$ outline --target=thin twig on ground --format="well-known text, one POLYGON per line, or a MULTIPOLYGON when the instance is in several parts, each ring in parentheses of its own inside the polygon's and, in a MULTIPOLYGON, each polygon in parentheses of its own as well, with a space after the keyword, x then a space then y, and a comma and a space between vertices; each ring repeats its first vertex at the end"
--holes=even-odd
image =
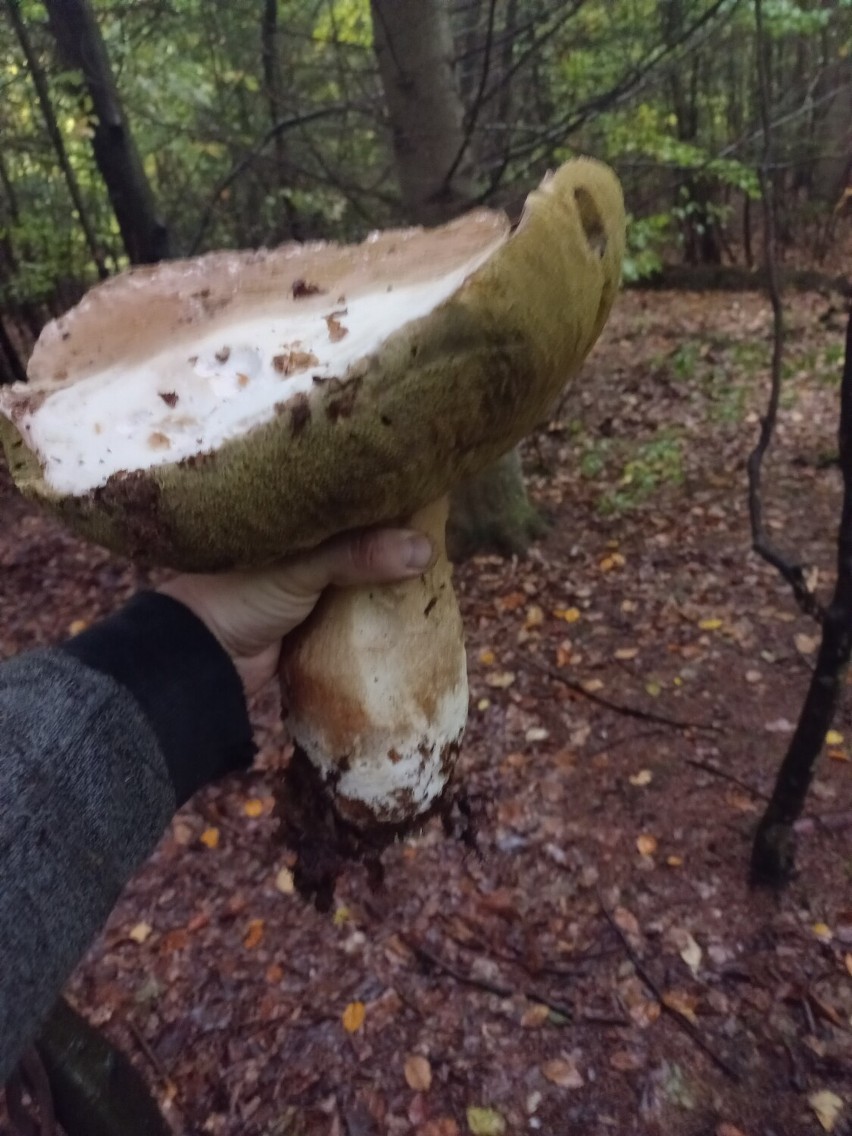
POLYGON ((588 690, 580 681, 572 679, 531 655, 524 658, 537 670, 554 680, 563 684, 569 689, 596 704, 625 716, 681 730, 699 730, 711 732, 724 732, 724 727, 717 723, 699 722, 678 719, 618 702, 595 691, 588 690))
POLYGON ((460 983, 505 998, 512 997, 520 994, 533 1002, 547 1006, 550 1010, 574 1021, 587 1021, 593 1024, 623 1026, 629 1025, 628 1020, 593 1012, 578 1012, 574 1006, 555 999, 537 989, 527 988, 517 988, 477 977, 460 970, 410 937, 401 934, 400 938, 421 961, 445 974, 460 983))
POLYGON ((601 911, 609 925, 619 939, 629 960, 632 964, 637 975, 661 1007, 661 1011, 668 1013, 671 1018, 724 1074, 736 1082, 740 1081, 740 1073, 735 1067, 711 1047, 696 1026, 666 1002, 662 992, 632 947, 626 935, 619 926, 604 902, 598 889, 598 900, 601 911))
POLYGON ((770 799, 769 795, 747 782, 709 762, 697 758, 685 757, 685 762, 694 767, 700 769, 737 786, 752 795, 766 801, 770 799))
POLYGON ((161 1061, 148 1042, 141 1030, 132 1019, 126 1018, 125 1024, 142 1052, 157 1075, 165 1083, 169 1083, 170 1079, 168 1074, 161 1061))

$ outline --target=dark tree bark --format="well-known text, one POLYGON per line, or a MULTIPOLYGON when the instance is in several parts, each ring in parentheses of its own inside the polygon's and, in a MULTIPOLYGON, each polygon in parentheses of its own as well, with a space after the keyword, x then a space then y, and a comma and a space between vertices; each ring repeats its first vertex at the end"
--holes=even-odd
MULTIPOLYGON (((452 218, 471 204, 474 190, 470 161, 470 138, 453 66, 453 44, 447 5, 440 0, 371 0, 375 49, 393 135, 394 151, 405 213, 410 222, 433 225, 452 218)), ((528 499, 517 454, 513 452, 453 493, 448 534, 451 555, 457 559, 485 548, 507 553, 522 553, 544 526, 528 499)))
MULTIPOLYGON (((270 128, 276 127, 284 118, 284 103, 279 44, 279 23, 278 0, 263 0, 261 23, 261 54, 264 90, 269 112, 270 128)), ((287 191, 290 185, 291 175, 285 132, 277 131, 274 136, 274 154, 275 186, 285 218, 285 223, 279 231, 273 234, 273 243, 284 238, 301 239, 298 214, 287 191)))
POLYGON ((16 348, 11 339, 1 313, 0 315, 0 384, 17 382, 26 380, 26 371, 16 348))
POLYGON ((851 311, 847 328, 845 358, 841 388, 839 450, 844 490, 838 541, 837 577, 833 597, 823 619, 822 639, 813 674, 797 726, 782 764, 770 802, 758 826, 751 857, 750 878, 754 885, 780 887, 789 880, 795 868, 795 823, 803 809, 815 766, 836 711, 852 649, 852 315, 851 311))
POLYGON ((464 113, 453 65, 453 43, 447 6, 439 0, 371 0, 375 51, 393 133, 393 144, 404 207, 409 220, 418 224, 436 224, 447 220, 469 207, 474 194, 464 126, 464 113))
POLYGON ((158 213, 153 193, 123 111, 106 48, 93 12, 87 0, 45 0, 50 24, 61 57, 66 66, 82 73, 93 106, 95 122, 92 143, 95 159, 106 186, 128 256, 132 264, 153 263, 170 255, 168 228, 158 213))
POLYGON ((47 80, 31 41, 20 8, 19 0, 6 0, 6 7, 23 54, 34 86, 42 115, 82 229, 91 256, 101 280, 108 276, 108 271, 75 174, 69 160, 62 136, 52 106, 47 80))

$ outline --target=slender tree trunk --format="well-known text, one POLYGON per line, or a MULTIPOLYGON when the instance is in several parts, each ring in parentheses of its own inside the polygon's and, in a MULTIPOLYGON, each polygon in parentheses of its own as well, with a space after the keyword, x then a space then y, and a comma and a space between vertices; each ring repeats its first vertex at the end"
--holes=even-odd
MULTIPOLYGON (((274 127, 283 120, 285 116, 279 45, 278 0, 263 0, 261 24, 261 54, 263 73, 264 91, 269 112, 270 128, 274 127)), ((290 186, 290 171, 287 152, 287 143, 283 130, 274 135, 275 186, 277 197, 286 218, 285 235, 293 239, 301 239, 298 214, 287 191, 290 186)), ((281 239, 280 229, 272 238, 281 239)))
POLYGON ((757 829, 751 855, 750 878, 752 884, 777 888, 789 882, 795 867, 795 823, 803 810, 816 763, 821 753, 839 703, 852 649, 852 312, 847 325, 845 362, 841 387, 839 449, 844 491, 837 549, 837 575, 834 593, 823 622, 821 644, 807 694, 796 727, 780 769, 771 799, 757 829))
POLYGON ((464 114, 453 66, 453 43, 447 5, 443 0, 371 0, 375 51, 392 128, 395 157, 404 206, 410 220, 419 224, 438 224, 461 212, 470 204, 473 194, 469 147, 464 128, 464 114))
POLYGON ((170 255, 168 230, 157 210, 155 200, 123 111, 106 48, 93 12, 87 0, 45 0, 50 23, 60 55, 67 66, 82 73, 94 110, 95 124, 92 142, 95 159, 105 183, 129 260, 135 264, 155 262, 170 255))
POLYGON ((109 275, 94 227, 90 219, 54 113, 46 77, 35 52, 20 10, 19 0, 6 0, 6 5, 14 30, 27 64, 47 130, 81 226, 91 256, 101 280, 109 275))
POLYGON ((17 350, 10 337, 1 314, 0 315, 0 384, 22 381, 26 381, 26 372, 17 350))
POLYGON ((463 560, 476 552, 489 551, 505 556, 523 555, 533 540, 545 534, 548 526, 529 501, 523 479, 518 451, 513 450, 497 463, 457 487, 453 495, 447 534, 448 554, 453 561, 463 560))
MULTIPOLYGON (((375 50, 391 125, 400 188, 407 219, 418 224, 435 224, 448 220, 470 205, 474 192, 471 147, 453 65, 453 45, 447 0, 371 0, 375 50)), ((528 500, 517 453, 511 453, 453 493, 448 531, 451 553, 456 559, 488 547, 505 554, 522 553, 545 526, 528 500)))

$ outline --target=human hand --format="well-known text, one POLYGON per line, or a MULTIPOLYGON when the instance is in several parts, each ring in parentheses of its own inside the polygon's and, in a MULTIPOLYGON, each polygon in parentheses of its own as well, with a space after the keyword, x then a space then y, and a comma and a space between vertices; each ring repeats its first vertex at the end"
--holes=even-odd
POLYGON ((361 530, 332 540, 310 552, 296 556, 268 568, 208 575, 186 574, 177 576, 157 589, 187 606, 206 625, 232 659, 248 697, 261 689, 276 673, 283 638, 308 617, 325 587, 389 583, 419 576, 433 560, 433 547, 425 535, 403 529, 361 530))

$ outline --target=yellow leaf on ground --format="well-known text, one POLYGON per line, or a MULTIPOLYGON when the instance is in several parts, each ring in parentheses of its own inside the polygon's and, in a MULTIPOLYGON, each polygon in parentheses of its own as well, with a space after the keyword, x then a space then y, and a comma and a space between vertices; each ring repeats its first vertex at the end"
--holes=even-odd
POLYGON ((844 957, 844 962, 846 969, 850 976, 852 976, 852 953, 846 953, 844 957))
POLYGON ((583 689, 588 693, 594 693, 600 691, 604 686, 603 680, 597 679, 590 679, 583 682, 582 685, 583 689))
POLYGON ((87 629, 89 625, 88 621, 83 619, 79 619, 72 621, 68 627, 68 635, 75 636, 81 633, 87 629))
POLYGON ((264 920, 259 918, 250 921, 243 945, 247 949, 253 949, 258 946, 263 937, 264 931, 264 920))
POLYGON ((639 787, 644 787, 651 783, 653 776, 652 772, 646 768, 629 777, 629 780, 632 785, 639 787))
POLYGON ((496 657, 493 651, 489 648, 483 648, 479 654, 479 661, 485 666, 491 666, 496 662, 496 657))
POLYGON ((469 1130, 472 1136, 504 1136, 507 1130, 505 1120, 501 1114, 494 1109, 477 1107, 469 1107, 466 1111, 466 1117, 469 1130))
POLYGON ((553 611, 553 615, 557 618, 563 620, 568 623, 574 623, 580 620, 581 616, 579 609, 575 607, 565 609, 558 608, 553 611))
POLYGON ((258 798, 250 798, 245 802, 243 811, 247 817, 254 818, 260 817, 264 811, 264 803, 258 798))
POLYGON ((720 629, 722 626, 722 620, 717 618, 707 618, 700 620, 698 625, 701 630, 706 631, 712 631, 720 629))
POLYGON ((410 1055, 405 1059, 404 1074, 406 1082, 411 1089, 417 1092, 428 1092, 431 1086, 432 1076, 431 1065, 426 1057, 419 1055, 410 1055))
POLYGON ((343 926, 350 920, 350 910, 344 905, 337 907, 333 916, 333 922, 335 926, 343 926))
POLYGON ((812 925, 812 931, 815 936, 822 941, 829 942, 832 938, 832 930, 825 922, 817 922, 812 925))
POLYGON ((345 1030, 350 1033, 354 1033, 360 1029, 364 1023, 366 1012, 366 1008, 364 1002, 356 1001, 348 1004, 343 1012, 341 1020, 345 1030))
POLYGON ((146 922, 138 922, 128 933, 128 937, 137 944, 143 944, 148 938, 152 932, 152 926, 146 922))
POLYGON ((544 621, 544 613, 541 607, 537 605, 531 605, 527 611, 524 625, 527 630, 531 630, 542 625, 544 621))
POLYGON ((843 749, 828 749, 828 757, 832 760, 843 762, 850 762, 850 757, 843 749))
POLYGON ((645 689, 648 694, 653 697, 658 697, 661 692, 662 688, 659 682, 655 681, 650 681, 645 685, 645 689))
POLYGON ((828 1090, 820 1090, 809 1095, 808 1100, 820 1124, 825 1131, 832 1132, 843 1107, 843 1100, 836 1094, 828 1090))
POLYGON ((666 857, 666 864, 671 867, 677 868, 682 866, 684 862, 683 857, 673 854, 666 857))
POLYGON ((201 835, 199 839, 204 845, 210 849, 214 849, 218 847, 220 836, 219 828, 213 827, 208 827, 201 835))
POLYGON ((836 747, 842 745, 844 741, 844 735, 835 729, 830 729, 826 734, 825 741, 828 746, 836 747))
POLYGON ((657 838, 650 834, 644 833, 637 838, 636 845, 637 849, 642 856, 651 856, 656 852, 658 845, 657 838))
POLYGON ((483 711, 487 709, 491 704, 489 698, 480 698, 477 703, 477 708, 479 711, 483 711))
POLYGON ((584 1083, 584 1079, 573 1060, 561 1059, 555 1059, 544 1063, 541 1067, 541 1072, 546 1079, 559 1087, 569 1089, 576 1089, 582 1087, 584 1083))
POLYGON ((276 888, 280 893, 288 895, 293 893, 295 889, 294 879, 292 871, 285 866, 278 871, 275 880, 275 884, 276 888))

